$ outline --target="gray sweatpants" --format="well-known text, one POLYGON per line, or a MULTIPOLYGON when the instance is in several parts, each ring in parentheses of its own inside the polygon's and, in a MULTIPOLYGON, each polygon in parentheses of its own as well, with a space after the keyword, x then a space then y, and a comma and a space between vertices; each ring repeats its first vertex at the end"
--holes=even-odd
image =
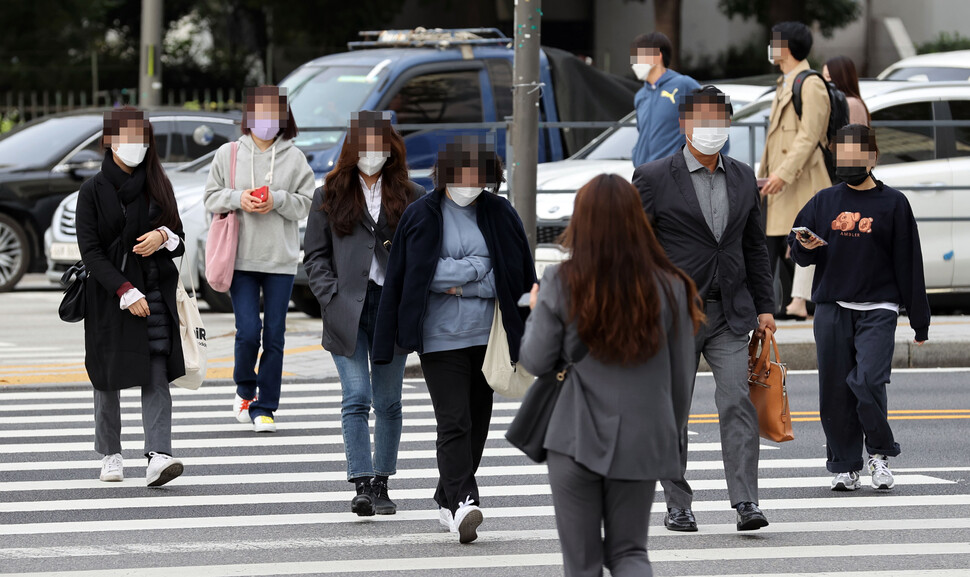
MULTIPOLYGON (((172 401, 166 366, 167 361, 166 357, 153 355, 150 359, 150 382, 141 386, 141 396, 142 416, 145 440, 144 450, 146 458, 151 451, 172 455, 171 427, 172 419, 172 401)), ((95 436, 95 450, 102 455, 109 455, 122 452, 121 433, 122 429, 121 414, 120 391, 102 391, 94 389, 95 436)))

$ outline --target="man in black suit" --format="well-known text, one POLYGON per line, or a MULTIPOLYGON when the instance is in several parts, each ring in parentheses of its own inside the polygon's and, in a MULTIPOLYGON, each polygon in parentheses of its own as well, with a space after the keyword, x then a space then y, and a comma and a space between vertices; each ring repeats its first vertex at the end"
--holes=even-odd
MULTIPOLYGON (((718 411, 723 461, 731 505, 737 510, 737 530, 754 530, 769 524, 758 506, 759 431, 757 413, 749 398, 747 379, 747 346, 751 330, 762 335, 766 327, 775 330, 772 276, 769 266, 766 240, 761 223, 760 200, 753 168, 719 153, 726 141, 732 110, 728 97, 712 86, 706 86, 686 95, 680 109, 680 125, 687 138, 687 145, 672 156, 637 167, 633 179, 656 234, 671 260, 693 278, 704 301, 707 320, 696 336, 698 363, 701 352, 712 369, 716 384, 715 401, 718 411)), ((691 508, 693 493, 684 477, 687 461, 687 429, 682 430, 681 480, 662 482, 668 509, 664 526, 673 531, 697 531, 697 525, 691 508)))

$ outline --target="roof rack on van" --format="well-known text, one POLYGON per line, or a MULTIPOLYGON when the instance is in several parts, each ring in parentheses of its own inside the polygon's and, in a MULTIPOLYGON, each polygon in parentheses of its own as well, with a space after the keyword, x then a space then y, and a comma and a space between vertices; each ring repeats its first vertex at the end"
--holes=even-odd
POLYGON ((412 30, 363 31, 358 33, 365 40, 348 42, 348 49, 355 50, 373 48, 404 47, 436 47, 442 49, 454 46, 489 45, 507 45, 512 41, 500 30, 496 28, 430 29, 419 27, 412 30))

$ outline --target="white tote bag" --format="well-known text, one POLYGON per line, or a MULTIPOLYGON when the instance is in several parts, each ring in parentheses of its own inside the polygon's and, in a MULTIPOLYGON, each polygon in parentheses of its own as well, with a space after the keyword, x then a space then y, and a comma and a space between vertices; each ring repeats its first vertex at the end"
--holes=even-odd
POLYGON ((496 299, 493 320, 482 370, 490 387, 497 393, 508 398, 522 398, 536 378, 522 367, 512 362, 506 333, 502 319, 498 299, 496 299))
POLYGON ((179 320, 179 331, 185 365, 185 375, 175 380, 172 384, 181 388, 193 390, 199 389, 206 375, 207 365, 207 347, 205 330, 197 304, 195 287, 193 282, 193 297, 187 294, 181 281, 181 274, 176 289, 176 304, 179 320))

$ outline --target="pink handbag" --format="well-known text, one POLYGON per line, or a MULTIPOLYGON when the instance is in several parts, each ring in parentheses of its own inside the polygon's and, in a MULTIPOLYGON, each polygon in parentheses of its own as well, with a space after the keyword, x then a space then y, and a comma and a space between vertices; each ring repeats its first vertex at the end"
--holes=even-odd
MULTIPOLYGON (((238 244, 239 224, 235 211, 231 211, 227 213, 214 215, 207 236, 205 256, 205 272, 206 280, 213 290, 224 293, 229 291, 232 281, 238 244)), ((235 173, 238 142, 234 141, 231 145, 229 176, 231 190, 235 188, 235 173)))

